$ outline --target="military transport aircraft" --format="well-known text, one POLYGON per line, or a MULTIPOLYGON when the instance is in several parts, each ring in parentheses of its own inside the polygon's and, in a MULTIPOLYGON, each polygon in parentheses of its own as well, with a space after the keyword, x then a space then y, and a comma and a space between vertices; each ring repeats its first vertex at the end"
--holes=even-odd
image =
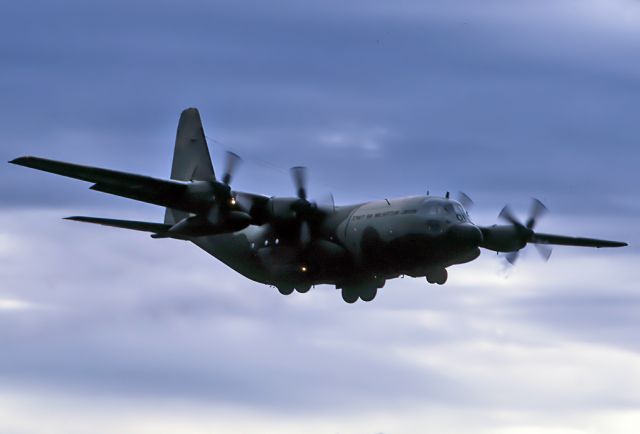
POLYGON ((170 180, 28 156, 14 159, 11 163, 70 177, 93 183, 90 189, 166 207, 164 222, 160 223, 77 216, 67 219, 151 233, 152 238, 170 238, 190 241, 249 279, 275 287, 285 296, 295 291, 306 293, 314 284, 334 284, 346 302, 371 301, 386 281, 400 276, 425 277, 429 283, 444 284, 447 279, 447 267, 472 261, 480 255, 480 247, 506 254, 506 259, 513 264, 519 251, 529 243, 535 244, 544 258, 548 260, 551 244, 592 247, 619 247, 628 245, 622 242, 554 235, 534 232, 536 221, 547 211, 542 203, 534 199, 529 219, 523 224, 507 206, 499 215, 507 225, 478 226, 471 221, 466 208, 471 200, 463 193, 460 200, 429 195, 379 200, 349 206, 320 205, 307 199, 306 168, 297 166, 291 169, 297 197, 272 197, 232 190, 230 183, 241 157, 228 152, 225 171, 221 178, 216 178, 198 110, 190 107, 182 112, 178 125, 170 180))

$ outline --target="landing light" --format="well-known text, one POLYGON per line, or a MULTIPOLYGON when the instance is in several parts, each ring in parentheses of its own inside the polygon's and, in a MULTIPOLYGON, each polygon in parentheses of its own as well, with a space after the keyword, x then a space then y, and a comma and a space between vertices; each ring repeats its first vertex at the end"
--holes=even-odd
POLYGON ((303 264, 300 268, 300 271, 303 272, 307 272, 307 267, 304 265, 303 264))
POLYGON ((230 202, 231 205, 236 205, 236 201, 235 197, 231 197, 230 202))

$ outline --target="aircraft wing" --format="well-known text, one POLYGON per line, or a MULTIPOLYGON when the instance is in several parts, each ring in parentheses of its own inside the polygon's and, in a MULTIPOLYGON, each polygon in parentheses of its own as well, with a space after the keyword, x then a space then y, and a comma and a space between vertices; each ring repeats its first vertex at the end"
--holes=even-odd
POLYGON ((90 188, 94 190, 116 195, 161 206, 192 212, 195 206, 189 199, 188 191, 189 185, 184 182, 160 179, 147 176, 82 165, 30 156, 25 156, 14 159, 10 163, 48 172, 81 180, 94 183, 90 188))
POLYGON ((600 248, 609 247, 623 247, 629 244, 622 242, 588 238, 564 236, 540 233, 534 233, 534 234, 529 242, 537 244, 547 244, 571 246, 588 247, 600 248))

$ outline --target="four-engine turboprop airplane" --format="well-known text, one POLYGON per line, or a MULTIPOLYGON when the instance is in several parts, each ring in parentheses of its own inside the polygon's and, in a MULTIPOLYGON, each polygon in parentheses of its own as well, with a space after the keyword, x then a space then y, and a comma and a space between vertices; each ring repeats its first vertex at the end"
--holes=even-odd
POLYGON ((228 152, 225 172, 220 180, 215 176, 199 113, 194 107, 182 112, 178 126, 170 180, 27 156, 14 159, 12 163, 93 183, 91 189, 161 206, 166 208, 164 223, 159 223, 76 216, 67 219, 153 233, 151 238, 171 238, 190 241, 249 279, 276 287, 281 294, 305 293, 315 284, 330 284, 341 290, 343 299, 350 304, 358 300, 371 301, 386 281, 400 276, 425 277, 429 283, 444 284, 447 279, 447 267, 472 261, 480 255, 480 248, 507 253, 507 260, 514 262, 520 250, 529 243, 534 243, 546 260, 549 256, 551 244, 592 247, 620 247, 628 244, 621 242, 546 234, 533 231, 537 221, 547 208, 535 199, 530 216, 523 225, 506 206, 499 216, 509 224, 484 227, 473 224, 463 204, 471 203, 465 194, 459 202, 448 197, 419 196, 379 200, 349 206, 319 205, 307 199, 306 170, 302 167, 291 168, 297 197, 271 197, 233 190, 230 185, 239 157, 228 152))

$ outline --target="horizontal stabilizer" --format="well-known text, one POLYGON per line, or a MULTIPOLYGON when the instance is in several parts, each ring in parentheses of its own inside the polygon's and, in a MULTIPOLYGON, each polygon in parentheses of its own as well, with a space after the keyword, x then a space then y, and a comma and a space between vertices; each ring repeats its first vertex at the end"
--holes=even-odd
POLYGON ((555 235, 539 233, 535 233, 530 242, 538 244, 548 244, 569 246, 588 247, 600 248, 611 247, 623 247, 629 245, 623 242, 586 238, 555 235))
POLYGON ((98 224, 106 226, 147 232, 160 233, 164 233, 168 231, 171 225, 159 223, 113 219, 92 217, 78 216, 71 216, 64 219, 68 220, 98 224))

